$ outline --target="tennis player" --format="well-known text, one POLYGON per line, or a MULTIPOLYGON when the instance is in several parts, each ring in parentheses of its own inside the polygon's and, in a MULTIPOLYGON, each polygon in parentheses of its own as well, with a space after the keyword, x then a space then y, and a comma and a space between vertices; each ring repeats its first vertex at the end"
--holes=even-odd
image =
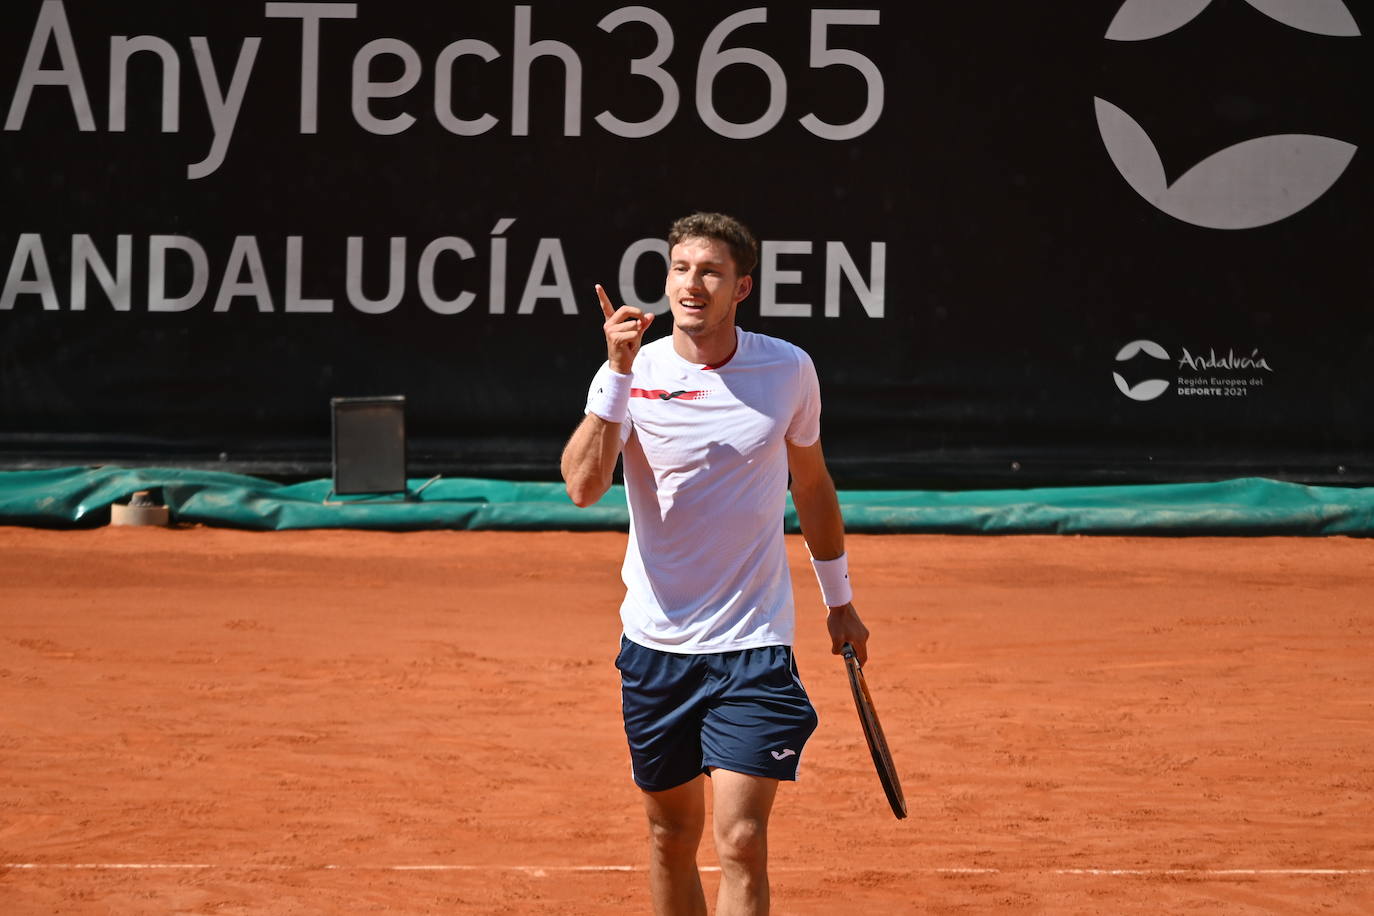
POLYGON ((670 259, 666 288, 674 324, 671 335, 642 344, 655 315, 627 306, 615 308, 599 285, 608 358, 591 383, 585 415, 563 452, 561 466, 568 493, 579 507, 594 504, 610 487, 618 456, 623 455, 631 528, 622 574, 627 591, 621 609, 623 632, 617 666, 621 673, 624 719, 636 784, 642 789, 651 835, 650 886, 657 914, 706 914, 706 903, 695 859, 705 823, 704 777, 712 778, 714 840, 721 866, 718 915, 768 913, 767 827, 780 780, 794 780, 805 744, 818 722, 793 660, 794 607, 782 531, 789 472, 793 499, 829 612, 828 626, 836 655, 848 641, 864 661, 868 632, 851 604, 841 511, 819 441, 820 400, 816 372, 807 354, 792 344, 736 327, 736 308, 750 294, 758 247, 750 231, 728 215, 697 213, 675 222, 669 235, 670 259))

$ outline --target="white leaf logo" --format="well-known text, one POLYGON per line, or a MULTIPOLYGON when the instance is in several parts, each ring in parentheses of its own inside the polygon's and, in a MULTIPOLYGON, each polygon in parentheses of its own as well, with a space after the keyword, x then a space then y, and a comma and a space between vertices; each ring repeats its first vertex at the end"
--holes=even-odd
MULTIPOLYGON (((1182 28, 1209 6, 1212 0, 1127 0, 1118 11, 1105 36, 1108 40, 1125 41, 1140 41, 1159 37, 1182 28)), ((1357 24, 1343 0, 1245 0, 1255 9, 1278 22, 1305 32, 1335 37, 1353 37, 1361 34, 1357 24)))
POLYGON ((1123 110, 1102 98, 1093 99, 1101 137, 1114 164, 1134 190, 1160 210, 1186 223, 1213 229, 1246 229, 1267 225, 1286 218, 1309 206, 1332 186, 1349 165, 1358 147, 1333 138, 1301 134, 1273 135, 1250 140, 1225 148, 1196 164, 1171 185, 1166 182, 1164 167, 1153 142, 1141 126, 1123 110))
POLYGON ((1167 361, 1171 359, 1167 351, 1161 345, 1149 340, 1138 340, 1127 344, 1120 349, 1115 357, 1117 361, 1125 361, 1132 358, 1142 351, 1155 358, 1167 361))
POLYGON ((1162 379, 1153 379, 1143 381, 1131 388, 1120 373, 1113 373, 1114 380, 1119 390, 1127 397, 1137 401, 1147 401, 1156 399, 1169 389, 1170 381, 1162 379))
POLYGON ((1246 0, 1251 6, 1273 19, 1296 29, 1316 34, 1337 37, 1355 37, 1361 34, 1353 17, 1343 0, 1246 0))
POLYGON ((1128 0, 1118 11, 1105 36, 1108 40, 1125 41, 1136 41, 1152 39, 1180 29, 1210 5, 1211 0, 1128 0))
MULTIPOLYGON (((1118 389, 1127 397, 1137 401, 1147 401, 1156 399, 1168 390, 1170 383, 1167 379, 1147 379, 1132 387, 1119 372, 1113 372, 1113 378, 1118 389)), ((1167 361, 1171 359, 1168 353, 1161 345, 1149 340, 1136 340, 1125 345, 1117 352, 1116 361, 1121 362, 1132 359, 1141 352, 1158 359, 1167 361)))

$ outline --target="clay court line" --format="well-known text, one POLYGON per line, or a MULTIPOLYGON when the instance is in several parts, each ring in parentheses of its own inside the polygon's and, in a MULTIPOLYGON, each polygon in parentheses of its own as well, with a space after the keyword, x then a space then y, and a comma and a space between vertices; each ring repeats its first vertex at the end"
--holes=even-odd
MULTIPOLYGON (((475 872, 517 872, 539 877, 552 873, 583 873, 644 872, 645 867, 628 865, 565 865, 553 866, 453 864, 409 865, 332 865, 169 863, 0 863, 0 869, 30 870, 157 871, 189 870, 300 871, 475 872)), ((1083 868, 1005 869, 982 867, 937 867, 900 870, 903 874, 954 875, 1020 874, 1029 871, 1062 876, 1115 877, 1188 877, 1207 878, 1240 877, 1373 876, 1374 868, 1241 868, 1213 869, 1083 868)), ((818 867, 771 867, 772 872, 812 873, 829 870, 818 867)), ((702 872, 719 872, 719 866, 702 866, 702 872)))
POLYGON ((1240 869, 1081 869, 1054 869, 1053 873, 1061 875, 1110 876, 1192 876, 1215 877, 1240 876, 1344 876, 1374 874, 1374 868, 1339 869, 1329 868, 1274 868, 1240 869))

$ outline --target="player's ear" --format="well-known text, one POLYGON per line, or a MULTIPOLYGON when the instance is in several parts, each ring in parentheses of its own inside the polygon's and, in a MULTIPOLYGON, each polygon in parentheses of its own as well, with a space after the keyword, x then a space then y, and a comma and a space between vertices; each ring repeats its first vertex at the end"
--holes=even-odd
POLYGON ((752 289, 753 284, 752 275, 746 275, 738 281, 735 296, 735 302, 738 303, 747 298, 752 289))

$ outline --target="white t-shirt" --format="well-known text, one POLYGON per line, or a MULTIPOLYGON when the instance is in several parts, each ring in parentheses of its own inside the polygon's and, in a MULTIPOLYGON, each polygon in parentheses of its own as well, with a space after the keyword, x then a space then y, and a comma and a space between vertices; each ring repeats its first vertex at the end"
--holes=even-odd
MULTIPOLYGON (((634 361, 629 415, 622 427, 624 473, 630 514, 630 537, 621 575, 628 590, 620 611, 626 637, 638 644, 663 651, 696 654, 793 643, 793 602, 783 536, 788 470, 785 442, 807 447, 819 439, 820 396, 816 373, 808 354, 788 342, 737 329, 738 351, 721 367, 706 367, 686 361, 673 350, 671 335, 643 346, 634 361)), ((611 369, 605 364, 590 386, 595 392, 611 369)))

